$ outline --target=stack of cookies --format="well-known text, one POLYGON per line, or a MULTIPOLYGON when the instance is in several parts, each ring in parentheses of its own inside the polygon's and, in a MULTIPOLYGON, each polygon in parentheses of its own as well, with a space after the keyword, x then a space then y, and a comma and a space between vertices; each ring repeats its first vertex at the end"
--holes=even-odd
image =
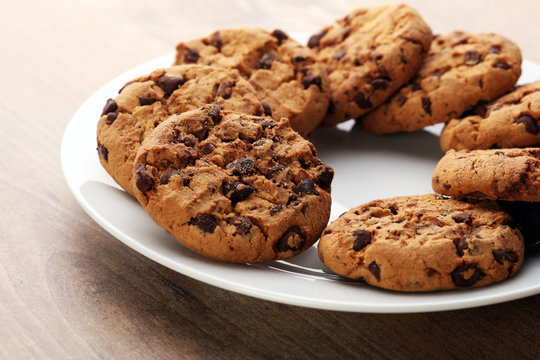
POLYGON ((312 36, 305 47, 280 30, 268 31, 257 28, 241 28, 216 31, 206 37, 178 44, 174 64, 126 83, 115 99, 108 99, 98 124, 97 148, 101 164, 119 185, 138 200, 155 222, 188 248, 213 259, 238 263, 272 261, 296 256, 320 239, 318 248, 321 261, 338 274, 384 288, 401 291, 427 291, 482 286, 508 278, 520 268, 524 254, 524 239, 511 217, 495 200, 539 201, 537 169, 539 154, 534 148, 515 149, 540 143, 536 89, 540 82, 512 90, 521 73, 521 51, 512 41, 493 33, 469 34, 459 31, 436 37, 417 11, 403 4, 356 10, 312 36), (376 200, 349 210, 329 226, 333 170, 318 159, 316 148, 306 139, 317 127, 335 125, 352 118, 364 131, 379 134, 418 130, 436 123, 447 123, 441 137, 441 147, 448 151, 433 174, 433 194, 376 200))

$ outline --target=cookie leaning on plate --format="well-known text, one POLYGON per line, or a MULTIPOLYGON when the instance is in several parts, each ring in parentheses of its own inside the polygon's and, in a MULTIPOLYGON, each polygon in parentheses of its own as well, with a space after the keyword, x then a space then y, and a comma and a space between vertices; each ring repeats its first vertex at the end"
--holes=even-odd
POLYGON ((501 149, 449 151, 441 158, 432 175, 432 184, 434 191, 444 195, 471 198, 516 201, 527 201, 540 202, 540 148, 514 148, 512 149, 501 149))
POLYGON ((328 222, 331 204, 330 187, 334 171, 317 159, 315 147, 291 128, 286 118, 276 121, 269 117, 257 117, 233 112, 221 111, 215 103, 196 110, 173 116, 158 126, 144 141, 137 154, 134 171, 134 189, 136 197, 154 221, 185 246, 212 259, 239 263, 268 261, 289 258, 312 246, 328 222))
POLYGON ((458 30, 445 35, 434 38, 428 57, 411 83, 403 87, 384 104, 361 119, 360 124, 363 129, 369 132, 380 134, 392 133, 400 131, 414 131, 436 123, 445 122, 461 116, 468 108, 482 101, 489 101, 512 89, 521 74, 521 52, 513 42, 499 35, 491 33, 479 34, 469 34, 458 30))
POLYGON ((263 107, 252 86, 244 80, 236 70, 217 68, 199 65, 184 65, 157 70, 148 75, 134 79, 121 88, 116 98, 107 100, 97 127, 97 148, 101 164, 117 183, 129 193, 133 195, 132 184, 133 160, 140 144, 149 132, 170 115, 196 109, 208 103, 216 102, 224 109, 243 112, 247 114, 260 115, 264 113, 263 107))
POLYGON ((540 144, 540 80, 516 88, 507 94, 484 106, 478 106, 472 110, 470 115, 460 119, 454 119, 447 123, 441 134, 440 139, 441 148, 445 151, 451 149, 460 150, 467 149, 471 150, 477 149, 525 147, 540 144))
POLYGON ((319 257, 324 264, 339 275, 354 279, 362 279, 370 285, 397 291, 429 291, 478 287, 501 281, 515 274, 522 264, 524 255, 524 243, 522 235, 513 225, 512 218, 493 201, 461 201, 434 194, 417 196, 407 196, 373 201, 350 210, 337 219, 324 230, 318 245, 319 257))
POLYGON ((392 5, 357 10, 338 20, 336 24, 326 27, 309 39, 308 46, 314 50, 318 60, 327 67, 329 73, 331 100, 323 125, 334 125, 347 120, 358 117, 372 110, 386 100, 389 96, 412 78, 422 63, 429 49, 432 38, 432 31, 416 11, 405 5, 392 5))
POLYGON ((259 97, 264 100, 266 114, 278 120, 282 117, 288 118, 292 127, 302 135, 305 136, 315 129, 322 120, 327 110, 329 99, 328 81, 324 67, 317 63, 312 51, 299 43, 280 30, 268 31, 254 27, 238 28, 219 30, 204 38, 178 43, 175 64, 186 64, 195 63, 237 69, 250 83, 256 90, 259 97))

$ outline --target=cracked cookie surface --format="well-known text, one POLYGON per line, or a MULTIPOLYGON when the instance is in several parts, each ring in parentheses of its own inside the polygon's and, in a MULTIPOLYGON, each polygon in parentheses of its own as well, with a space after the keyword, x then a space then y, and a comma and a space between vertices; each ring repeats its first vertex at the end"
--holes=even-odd
POLYGON ((470 149, 468 150, 479 149, 526 147, 540 144, 540 81, 520 86, 501 97, 485 105, 478 106, 473 109, 470 115, 459 119, 454 119, 447 123, 441 134, 440 139, 441 148, 445 151, 452 149, 459 150, 470 149))
POLYGON ((154 221, 185 246, 208 257, 226 262, 249 263, 284 259, 298 254, 313 245, 328 222, 331 204, 330 189, 334 171, 317 159, 314 146, 291 128, 286 118, 276 121, 267 116, 256 117, 234 112, 220 111, 217 105, 209 105, 200 109, 173 116, 158 126, 144 141, 137 154, 134 176, 134 189, 136 197, 154 221))
POLYGON ((324 28, 309 39, 308 46, 314 50, 318 60, 326 66, 329 73, 331 100, 323 125, 334 125, 347 120, 358 117, 372 110, 385 101, 389 96, 412 78, 422 63, 429 49, 432 38, 432 31, 416 11, 405 5, 391 5, 357 10, 338 20, 336 24, 324 28))
POLYGON ((129 193, 133 195, 132 184, 133 160, 142 141, 157 125, 170 115, 196 109, 206 104, 216 102, 224 109, 255 115, 260 115, 264 113, 263 107, 252 86, 239 75, 238 71, 198 65, 183 65, 157 70, 148 75, 137 78, 129 82, 121 89, 115 99, 109 99, 106 103, 97 126, 97 149, 101 164, 116 182, 129 193))
POLYGON ((455 31, 446 35, 437 37, 433 40, 430 51, 417 75, 377 109, 360 119, 360 126, 366 131, 379 134, 392 133, 402 131, 414 131, 436 123, 445 122, 461 116, 468 108, 476 105, 480 102, 492 100, 512 89, 521 74, 521 53, 517 45, 502 36, 491 33, 470 34, 460 31, 455 31))
POLYGON ((305 137, 318 126, 326 113, 329 100, 328 81, 324 67, 317 63, 311 50, 297 42, 281 30, 268 31, 254 27, 243 27, 216 31, 207 37, 177 44, 175 64, 184 64, 195 63, 237 69, 250 83, 255 89, 260 99, 264 100, 266 114, 278 120, 282 117, 288 118, 293 129, 305 137))
POLYGON ((441 194, 452 196, 482 199, 540 202, 540 148, 514 148, 512 149, 465 150, 459 151, 449 150, 438 163, 432 175, 432 184, 433 190, 441 194))
POLYGON ((493 201, 463 201, 447 198, 434 194, 416 196, 406 196, 373 201, 349 210, 328 226, 322 234, 318 247, 319 256, 322 262, 336 273, 352 279, 362 279, 370 285, 392 290, 416 292, 466 288, 483 286, 503 280, 515 274, 523 263, 524 245, 522 234, 514 227, 512 218, 493 201))

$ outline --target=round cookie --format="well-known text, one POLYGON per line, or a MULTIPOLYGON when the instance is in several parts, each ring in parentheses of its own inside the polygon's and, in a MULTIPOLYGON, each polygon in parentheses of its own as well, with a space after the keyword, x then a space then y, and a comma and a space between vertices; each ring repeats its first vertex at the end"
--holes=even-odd
POLYGON ((392 5, 357 10, 338 20, 336 24, 326 27, 309 39, 308 46, 314 50, 318 60, 326 66, 329 73, 331 100, 327 114, 322 124, 328 126, 361 116, 381 104, 393 93, 412 78, 422 63, 429 49, 432 38, 432 31, 416 11, 405 5, 392 5))
POLYGON ((471 110, 471 114, 460 119, 454 119, 447 123, 440 136, 440 144, 443 151, 454 150, 526 147, 540 144, 540 80, 516 88, 507 94, 484 106, 478 106, 471 110))
POLYGON ((129 82, 120 90, 116 98, 107 101, 97 126, 97 148, 101 164, 117 183, 129 193, 133 195, 132 182, 133 160, 142 141, 149 132, 170 115, 199 108, 206 104, 216 102, 224 109, 255 115, 260 115, 264 113, 263 107, 252 86, 239 75, 238 71, 199 65, 184 65, 157 70, 148 75, 140 77, 129 82))
POLYGON ((339 275, 354 279, 362 279, 370 285, 392 290, 416 292, 477 287, 501 281, 515 274, 522 264, 524 255, 524 242, 521 233, 514 227, 512 218, 493 201, 463 201, 447 198, 434 194, 415 196, 406 196, 374 201, 349 210, 324 229, 318 247, 319 257, 324 264, 339 275))
POLYGON ((361 119, 360 126, 370 133, 383 134, 404 131, 414 131, 433 124, 447 121, 460 116, 470 107, 482 101, 489 101, 512 89, 521 74, 521 52, 513 42, 499 35, 491 33, 469 34, 458 30, 443 36, 435 37, 429 53, 418 73, 410 83, 399 90, 384 104, 361 119))
POLYGON ((432 175, 432 187, 435 192, 450 196, 485 199, 516 201, 527 201, 540 202, 540 148, 514 148, 512 149, 464 150, 460 151, 449 150, 438 163, 432 175))
POLYGON ((317 159, 315 147, 291 128, 287 119, 274 120, 270 117, 256 117, 234 112, 220 111, 216 104, 173 116, 158 126, 144 141, 137 154, 134 171, 134 189, 136 197, 154 221, 185 246, 208 257, 226 262, 251 263, 283 259, 296 255, 308 248, 317 240, 328 222, 331 204, 330 187, 334 171, 317 159))
POLYGON ((268 31, 254 27, 243 27, 216 31, 207 37, 178 44, 175 64, 196 63, 236 69, 245 77, 256 90, 259 97, 264 100, 266 114, 278 120, 282 117, 288 118, 293 129, 305 137, 320 124, 327 110, 329 99, 328 81, 324 67, 317 63, 311 50, 292 39, 281 30, 268 31))

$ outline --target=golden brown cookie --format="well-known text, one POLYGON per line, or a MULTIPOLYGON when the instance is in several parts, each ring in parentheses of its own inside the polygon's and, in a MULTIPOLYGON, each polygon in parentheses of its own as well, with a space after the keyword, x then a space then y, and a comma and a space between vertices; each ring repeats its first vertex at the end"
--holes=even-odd
POLYGON ((118 184, 129 193, 133 195, 132 184, 133 159, 142 140, 160 123, 171 115, 199 108, 206 104, 216 102, 224 109, 255 115, 260 115, 264 113, 263 107, 252 86, 240 76, 236 70, 211 67, 199 65, 184 65, 157 70, 148 75, 140 77, 129 82, 121 89, 117 97, 107 101, 97 127, 97 148, 102 165, 118 184))
POLYGON ((447 123, 441 134, 440 139, 441 148, 445 151, 452 149, 456 150, 525 147, 540 144, 540 80, 516 88, 507 94, 486 105, 481 105, 472 109, 469 115, 459 119, 454 119, 447 123))
POLYGON ((336 24, 326 27, 309 39, 308 46, 314 50, 318 60, 326 66, 329 72, 331 99, 327 115, 322 125, 334 125, 347 120, 358 117, 372 110, 382 103, 393 93, 412 78, 422 63, 429 49, 432 38, 432 31, 416 11, 405 5, 393 5, 364 9, 359 9, 338 20, 336 24))
POLYGON ((255 88, 260 99, 264 101, 266 114, 278 120, 282 117, 288 118, 293 128, 304 136, 308 135, 322 120, 327 110, 329 93, 327 77, 323 67, 316 62, 312 51, 294 40, 281 30, 268 31, 254 27, 218 30, 205 38, 178 43, 175 64, 184 64, 195 63, 237 69, 250 83, 255 88))
POLYGON ((470 107, 482 101, 489 101, 512 89, 521 74, 521 52, 513 42, 499 35, 491 33, 479 34, 469 34, 458 30, 434 39, 428 56, 415 78, 407 85, 403 87, 384 104, 361 119, 360 124, 363 129, 369 132, 380 134, 392 133, 402 131, 414 131, 433 124, 447 121, 459 117, 470 107))
POLYGON ((540 148, 510 149, 466 150, 459 151, 449 150, 438 163, 433 173, 432 180, 433 189, 438 193, 451 196, 484 199, 540 202, 540 148))
POLYGON ((522 264, 524 255, 524 242, 520 231, 514 227, 513 219, 493 201, 463 201, 447 198, 434 194, 417 196, 407 196, 373 201, 350 210, 331 223, 324 231, 318 246, 319 256, 324 264, 338 274, 353 279, 362 279, 370 285, 392 290, 417 292, 478 287, 501 281, 515 274, 522 264))
POLYGON ((319 237, 329 218, 331 202, 330 192, 333 170, 317 159, 315 147, 291 128, 287 119, 275 120, 267 116, 256 117, 234 112, 221 111, 215 103, 196 110, 173 116, 159 125, 144 141, 137 154, 134 171, 134 189, 136 197, 154 221, 185 246, 208 257, 226 262, 249 263, 284 259, 298 254, 311 246, 319 237))

